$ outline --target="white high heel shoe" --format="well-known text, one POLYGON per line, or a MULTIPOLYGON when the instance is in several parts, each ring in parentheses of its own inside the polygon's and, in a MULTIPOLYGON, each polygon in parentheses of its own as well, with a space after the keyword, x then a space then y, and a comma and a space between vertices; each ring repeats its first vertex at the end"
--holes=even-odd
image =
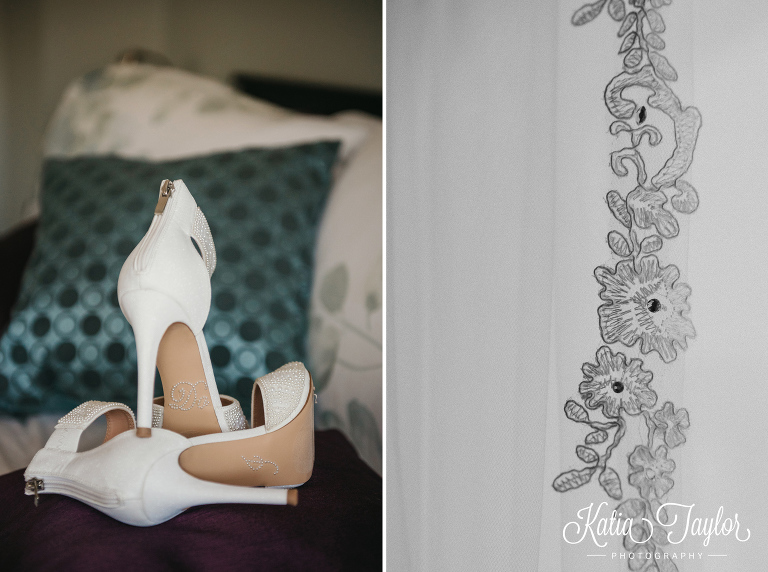
MULTIPOLYGON (((164 392, 163 426, 187 437, 238 430, 247 426, 239 403, 230 397, 228 407, 223 405, 214 377, 206 342, 202 331, 210 309, 211 295, 210 277, 216 268, 216 251, 207 221, 183 181, 163 180, 151 227, 123 265, 118 279, 118 301, 123 312, 133 329, 136 342, 138 369, 137 433, 139 437, 151 437, 155 367, 159 370, 164 392), (200 253, 195 249, 192 240, 197 244, 200 253)), ((156 424, 158 413, 154 407, 156 424)))
MULTIPOLYGON (((183 463, 182 455, 195 450, 194 456, 204 456, 190 440, 172 431, 156 428, 151 439, 140 439, 133 430, 135 423, 131 410, 123 404, 90 401, 81 405, 60 420, 45 447, 37 453, 25 471, 25 494, 34 495, 36 504, 39 494, 63 494, 81 501, 117 520, 135 526, 152 526, 167 521, 192 506, 221 503, 295 505, 298 499, 297 490, 254 488, 224 484, 201 479, 190 466, 183 463), (107 417, 107 431, 104 444, 89 451, 76 452, 81 433, 102 414, 107 417)), ((215 465, 215 452, 208 459, 208 464, 215 465)))

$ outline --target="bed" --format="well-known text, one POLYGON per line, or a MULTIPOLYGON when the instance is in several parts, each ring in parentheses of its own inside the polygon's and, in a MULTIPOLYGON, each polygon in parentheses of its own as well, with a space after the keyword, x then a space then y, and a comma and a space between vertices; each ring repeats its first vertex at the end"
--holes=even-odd
MULTIPOLYGON (((234 78, 239 90, 170 67, 122 63, 97 70, 73 82, 63 96, 46 133, 39 215, 0 239, 0 259, 4 272, 0 287, 0 498, 7 509, 0 513, 0 569, 115 568, 127 562, 152 569, 372 569, 381 568, 381 280, 381 99, 381 95, 244 76, 234 78), (300 491, 300 503, 292 512, 271 507, 197 507, 154 530, 124 526, 66 497, 45 496, 37 510, 22 492, 22 469, 46 440, 60 415, 86 398, 135 402, 130 382, 135 364, 127 329, 110 306, 111 291, 126 245, 142 228, 143 201, 153 200, 156 191, 140 189, 164 170, 178 172, 202 190, 198 204, 206 203, 222 266, 206 333, 221 392, 243 399, 253 379, 282 362, 299 358, 310 366, 318 390, 315 474, 300 491), (301 214, 282 199, 304 188, 301 214), (281 222, 279 230, 269 230, 274 219, 281 222), (369 112, 344 111, 353 106, 369 112)), ((101 437, 95 433, 82 447, 92 446, 101 437)))

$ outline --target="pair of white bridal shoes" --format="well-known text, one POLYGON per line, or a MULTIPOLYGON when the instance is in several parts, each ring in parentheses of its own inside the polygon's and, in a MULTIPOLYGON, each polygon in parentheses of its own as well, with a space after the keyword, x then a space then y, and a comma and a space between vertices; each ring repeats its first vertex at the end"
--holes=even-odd
POLYGON ((36 454, 25 472, 25 494, 34 495, 57 493, 73 497, 124 523, 146 527, 167 521, 192 506, 225 503, 268 504, 297 504, 296 488, 310 479, 314 463, 314 390, 310 374, 300 362, 292 362, 255 381, 252 394, 252 417, 250 428, 236 399, 219 395, 202 329, 209 313, 211 293, 210 280, 216 265, 216 253, 208 224, 183 181, 164 180, 150 228, 123 265, 118 284, 119 304, 135 333, 138 367, 138 399, 136 419, 125 404, 90 401, 81 405, 60 420, 45 447, 36 454), (81 433, 103 414, 108 422, 104 443, 90 451, 77 452, 81 433), (164 395, 153 400, 155 368, 160 372, 164 395))

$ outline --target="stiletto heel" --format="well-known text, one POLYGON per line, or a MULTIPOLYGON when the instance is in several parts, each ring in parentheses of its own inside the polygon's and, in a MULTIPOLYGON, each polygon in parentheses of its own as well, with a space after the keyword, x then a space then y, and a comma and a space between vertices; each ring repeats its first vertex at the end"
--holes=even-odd
POLYGON ((167 497, 171 494, 175 505, 181 507, 188 507, 209 504, 249 504, 296 505, 298 498, 296 491, 287 491, 283 492, 276 489, 235 486, 198 479, 180 468, 178 455, 166 455, 153 465, 147 476, 147 484, 144 493, 144 504, 149 517, 155 520, 168 520, 164 516, 168 511, 162 507, 167 503, 167 497), (167 484, 170 474, 174 480, 173 492, 169 491, 167 484), (156 511, 154 507, 161 507, 156 511))
POLYGON ((135 290, 125 293, 120 299, 120 307, 133 328, 136 345, 138 378, 137 436, 142 437, 150 437, 152 424, 152 402, 154 394, 155 371, 159 346, 168 328, 175 323, 187 323, 187 316, 172 299, 161 293, 149 290, 135 290))

